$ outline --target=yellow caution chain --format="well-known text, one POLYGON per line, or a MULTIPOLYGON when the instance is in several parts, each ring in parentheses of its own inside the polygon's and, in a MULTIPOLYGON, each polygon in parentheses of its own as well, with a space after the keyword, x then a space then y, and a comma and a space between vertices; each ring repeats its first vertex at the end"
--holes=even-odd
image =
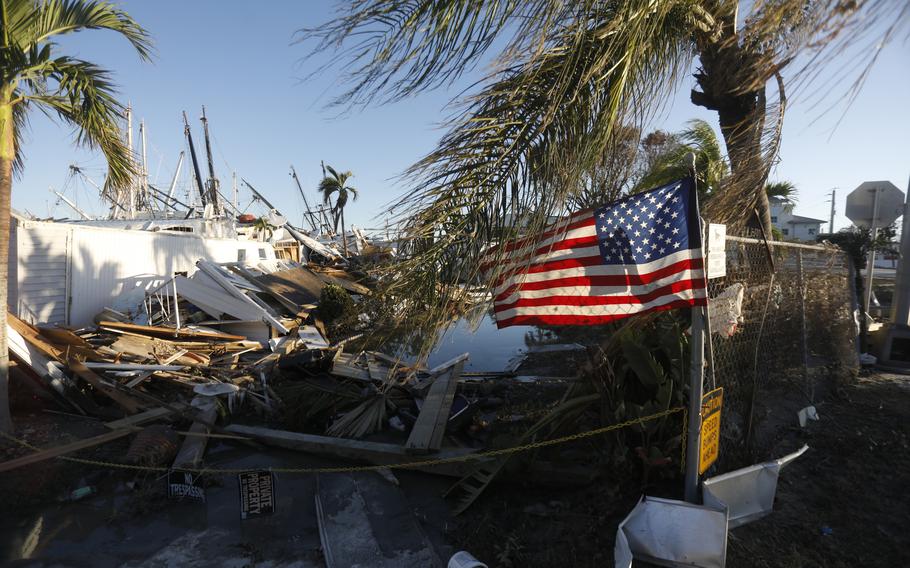
MULTIPOLYGON (((239 469, 225 469, 180 467, 179 471, 201 474, 237 474, 259 470, 267 470, 277 473, 300 474, 327 473, 365 472, 389 469, 408 469, 475 460, 483 460, 489 458, 513 454, 587 438, 666 417, 679 412, 686 412, 685 407, 676 407, 665 411, 584 432, 572 434, 558 438, 530 443, 513 447, 451 457, 385 465, 300 468, 272 467, 250 467, 239 469)), ((158 472, 169 472, 172 468, 160 466, 145 466, 62 456, 56 456, 56 459, 87 465, 109 468, 139 471, 158 472)), ((0 436, 17 444, 35 451, 43 451, 43 449, 0 431, 0 436)), ((681 462, 684 466, 686 446, 685 419, 683 423, 681 462)))

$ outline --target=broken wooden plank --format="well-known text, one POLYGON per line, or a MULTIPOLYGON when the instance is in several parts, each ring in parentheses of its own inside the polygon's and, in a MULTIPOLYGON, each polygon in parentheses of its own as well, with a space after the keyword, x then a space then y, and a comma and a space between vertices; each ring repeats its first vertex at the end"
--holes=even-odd
POLYGON ((425 453, 440 448, 447 424, 459 377, 465 362, 466 357, 460 357, 453 360, 454 364, 438 376, 430 387, 428 394, 415 424, 412 429, 406 444, 407 449, 413 453, 425 453))
MULTIPOLYGON (((157 408, 153 408, 143 412, 117 420, 104 423, 104 426, 110 429, 115 430, 139 425, 149 421, 167 416, 175 412, 174 410, 166 408, 161 407, 157 408)), ((181 408, 185 405, 181 403, 175 403, 181 408)))
POLYGON ((70 370, 94 387, 97 390, 112 400, 126 412, 129 414, 134 414, 140 411, 142 407, 140 403, 131 397, 119 391, 114 387, 106 384, 103 379, 96 374, 83 363, 75 359, 71 359, 66 363, 70 370))
POLYGON ((157 337, 165 339, 204 340, 246 341, 246 337, 213 331, 203 330, 196 330, 189 328, 183 328, 179 329, 161 326, 150 326, 108 321, 103 321, 98 325, 103 329, 117 331, 123 331, 150 337, 157 337))
MULTIPOLYGON (((176 469, 194 467, 198 466, 202 461, 206 447, 210 430, 204 423, 197 421, 191 425, 189 432, 194 435, 186 437, 173 463, 172 468, 176 469)), ((199 411, 199 417, 207 423, 212 423, 216 420, 217 412, 217 402, 210 397, 198 396, 192 400, 192 406, 199 411)))
POLYGON ((72 406, 75 410, 84 415, 88 411, 96 410, 96 405, 86 396, 73 386, 73 382, 57 367, 53 357, 38 348, 28 341, 9 322, 7 326, 8 347, 11 355, 22 361, 29 372, 41 380, 64 402, 72 406))
POLYGON ((89 369, 108 371, 180 371, 186 369, 186 366, 180 365, 150 364, 126 363, 113 363, 91 362, 87 362, 83 365, 89 369))
POLYGON ((125 386, 130 389, 134 388, 152 376, 155 373, 152 371, 145 371, 147 372, 142 372, 136 377, 127 382, 125 386))
MULTIPOLYGON (((408 453, 403 446, 395 444, 372 442, 284 431, 252 426, 233 424, 223 429, 227 432, 249 437, 273 446, 320 455, 325 455, 345 459, 363 461, 379 465, 390 465, 408 463, 414 460, 414 456, 408 453)), ((435 474, 462 477, 470 472, 479 460, 457 461, 429 466, 415 466, 407 468, 435 474)), ((433 459, 458 458, 477 452, 470 448, 446 448, 433 455, 433 459)))
POLYGON ((121 438, 135 432, 137 428, 131 427, 114 430, 91 438, 76 441, 51 448, 44 449, 18 458, 0 463, 0 472, 8 471, 64 455, 80 450, 92 447, 121 438))

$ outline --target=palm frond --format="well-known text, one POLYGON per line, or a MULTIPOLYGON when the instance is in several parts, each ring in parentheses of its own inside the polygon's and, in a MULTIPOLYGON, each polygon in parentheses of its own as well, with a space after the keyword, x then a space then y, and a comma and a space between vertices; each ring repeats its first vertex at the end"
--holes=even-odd
POLYGON ((45 43, 55 36, 86 30, 107 30, 116 32, 128 40, 142 59, 150 61, 153 51, 151 38, 147 31, 125 12, 108 2, 85 0, 44 0, 40 2, 29 0, 12 0, 7 2, 13 10, 10 16, 10 33, 21 47, 35 46, 45 43))
MULTIPOLYGON (((393 209, 407 227, 406 260, 398 265, 393 292, 416 299, 422 314, 431 322, 451 317, 454 307, 463 304, 458 282, 478 282, 480 265, 489 264, 508 270, 515 266, 504 258, 504 249, 520 240, 515 228, 537 235, 551 217, 565 213, 565 204, 581 178, 606 152, 615 128, 629 120, 643 121, 648 111, 634 103, 644 100, 660 102, 687 68, 692 56, 682 5, 625 2, 593 19, 599 23, 579 35, 562 29, 554 32, 547 50, 510 69, 467 103, 460 119, 434 150, 406 173, 415 186, 393 209), (498 258, 483 262, 489 243, 499 241, 498 258)), ((486 281, 495 281, 499 268, 486 281)), ((534 249, 533 243, 525 242, 523 248, 534 249)))
POLYGON ((797 201, 798 188, 791 181, 778 181, 769 183, 764 187, 768 197, 778 197, 793 202, 797 201))
POLYGON ((116 98, 113 84, 107 71, 91 63, 65 56, 40 62, 20 74, 33 90, 23 97, 46 112, 56 115, 64 121, 76 126, 77 143, 92 148, 100 149, 108 161, 107 183, 113 188, 125 187, 136 173, 134 164, 121 134, 119 123, 123 108, 116 98))

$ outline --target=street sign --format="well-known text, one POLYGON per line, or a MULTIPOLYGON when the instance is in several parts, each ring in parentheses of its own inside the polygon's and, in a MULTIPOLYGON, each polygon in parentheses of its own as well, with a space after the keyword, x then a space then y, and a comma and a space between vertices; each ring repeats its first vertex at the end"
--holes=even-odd
POLYGON ((702 407, 701 442, 699 454, 699 475, 703 474, 717 459, 719 454, 720 434, 720 425, 723 396, 722 386, 704 395, 702 399, 702 407))
POLYGON ((861 184, 847 196, 845 215, 858 227, 871 227, 874 219, 874 226, 878 228, 887 227, 903 214, 905 194, 890 181, 868 181, 861 184), (876 193, 878 202, 876 207, 876 193), (877 215, 874 213, 877 207, 877 215))

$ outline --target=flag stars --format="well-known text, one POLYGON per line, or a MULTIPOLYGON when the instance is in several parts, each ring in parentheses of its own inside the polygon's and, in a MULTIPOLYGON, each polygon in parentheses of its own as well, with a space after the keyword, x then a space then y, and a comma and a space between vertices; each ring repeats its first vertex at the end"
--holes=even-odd
POLYGON ((638 215, 634 215, 632 218, 633 221, 638 222, 640 220, 640 216, 638 215))
POLYGON ((649 252, 645 252, 643 256, 645 259, 649 259, 651 257, 651 253, 649 252))
POLYGON ((676 250, 677 249, 681 246, 681 243, 679 242, 675 242, 674 244, 673 242, 673 246, 676 250))
POLYGON ((673 234, 675 235, 679 233, 679 228, 673 228, 672 233, 673 234))
POLYGON ((671 218, 674 219, 678 217, 678 212, 675 211, 671 213, 671 218))

